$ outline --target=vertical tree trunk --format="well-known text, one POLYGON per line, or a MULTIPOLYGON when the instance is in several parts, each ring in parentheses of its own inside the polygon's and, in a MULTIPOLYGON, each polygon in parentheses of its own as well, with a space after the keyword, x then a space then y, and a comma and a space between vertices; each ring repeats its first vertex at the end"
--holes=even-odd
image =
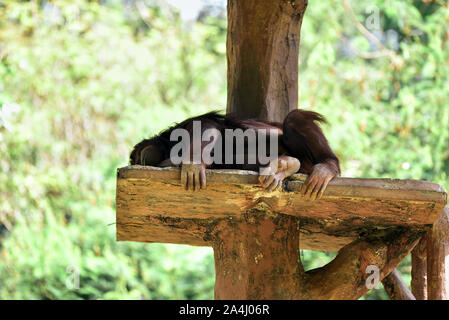
POLYGON ((274 219, 269 210, 263 213, 263 209, 258 212, 249 213, 244 221, 226 221, 219 226, 218 239, 214 245, 215 267, 216 272, 215 299, 294 299, 300 291, 299 280, 304 273, 300 259, 299 236, 299 218, 284 215, 274 219))
MULTIPOLYGON (((228 85, 227 112, 246 118, 259 118, 272 121, 283 121, 289 111, 296 109, 298 104, 298 67, 300 32, 301 24, 308 0, 228 0, 227 64, 228 68, 227 79, 228 85)), ((215 299, 291 299, 297 296, 299 283, 298 278, 303 272, 299 256, 299 230, 298 219, 293 217, 284 217, 277 219, 259 217, 236 223, 236 228, 227 228, 234 231, 230 234, 220 233, 219 239, 214 246, 216 269, 215 299)))
POLYGON ((258 118, 274 121, 282 121, 289 111, 296 109, 298 105, 298 65, 300 34, 301 24, 308 0, 228 0, 228 31, 227 35, 228 91, 227 112, 243 117, 258 118))
POLYGON ((428 282, 427 286, 428 290, 428 300, 445 300, 449 299, 449 229, 449 208, 446 207, 434 224, 432 229, 429 233, 427 244, 427 276, 428 282))
POLYGON ((411 284, 411 289, 413 294, 417 300, 427 300, 427 238, 423 237, 417 245, 412 251, 412 264, 411 277, 412 275, 411 284))

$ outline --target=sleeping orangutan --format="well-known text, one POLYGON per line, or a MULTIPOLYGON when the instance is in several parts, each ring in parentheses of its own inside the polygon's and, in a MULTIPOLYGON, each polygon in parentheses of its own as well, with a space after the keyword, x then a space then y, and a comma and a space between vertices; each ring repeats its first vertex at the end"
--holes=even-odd
POLYGON ((215 169, 226 169, 259 170, 260 174, 259 181, 266 190, 272 191, 281 187, 284 179, 298 172, 309 175, 301 192, 305 198, 313 200, 321 198, 330 180, 340 174, 339 160, 331 149, 321 129, 317 123, 326 121, 321 115, 315 112, 300 110, 295 110, 290 112, 282 123, 268 121, 256 119, 240 119, 231 115, 224 116, 214 112, 209 113, 188 119, 167 129, 150 139, 146 139, 135 145, 130 157, 131 165, 144 165, 164 167, 169 166, 181 166, 181 183, 188 190, 198 190, 206 188, 206 168, 215 169), (269 148, 270 154, 266 156, 269 148), (183 141, 179 142, 180 137, 183 141))

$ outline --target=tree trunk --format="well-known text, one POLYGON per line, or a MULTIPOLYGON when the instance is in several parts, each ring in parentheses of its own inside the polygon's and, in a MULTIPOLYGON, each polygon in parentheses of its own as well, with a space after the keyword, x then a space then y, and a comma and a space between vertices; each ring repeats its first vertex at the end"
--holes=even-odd
POLYGON ((226 221, 221 223, 217 234, 218 240, 214 245, 216 279, 215 288, 215 299, 254 299, 258 300, 275 299, 294 299, 300 290, 298 278, 304 273, 300 259, 299 238, 299 218, 283 215, 275 219, 270 211, 259 208, 254 212, 248 213, 243 221, 226 221))
POLYGON ((298 65, 300 34, 301 25, 308 0, 228 0, 228 27, 227 40, 228 90, 227 113, 232 113, 242 117, 257 118, 273 121, 283 121, 288 112, 298 107, 298 65))

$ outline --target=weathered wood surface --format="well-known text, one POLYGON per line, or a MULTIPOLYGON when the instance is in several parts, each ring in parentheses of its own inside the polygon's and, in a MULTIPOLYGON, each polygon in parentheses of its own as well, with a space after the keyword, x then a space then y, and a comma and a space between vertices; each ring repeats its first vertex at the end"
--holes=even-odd
POLYGON ((446 207, 435 222, 427 237, 427 292, 428 300, 449 300, 449 207, 446 207))
POLYGON ((405 282, 403 281, 399 272, 395 268, 389 275, 382 280, 382 285, 383 283, 384 288, 391 300, 416 300, 415 296, 412 293, 405 282))
POLYGON ((303 199, 299 193, 306 176, 296 175, 286 182, 284 191, 266 192, 258 185, 257 172, 233 170, 207 170, 208 188, 197 192, 185 191, 180 185, 180 168, 162 168, 135 166, 130 166, 118 169, 117 190, 117 240, 124 241, 157 242, 210 246, 215 238, 214 232, 217 224, 224 220, 240 221, 248 211, 262 207, 272 212, 273 217, 283 214, 301 218, 300 244, 302 249, 323 250, 338 250, 345 245, 367 234, 394 226, 405 226, 421 229, 428 227, 434 222, 447 202, 447 193, 440 185, 424 181, 406 180, 337 178, 330 183, 322 199, 318 201, 308 201, 303 199))
POLYGON ((412 249, 411 256, 412 269, 411 272, 411 282, 410 284, 412 293, 417 300, 427 300, 427 237, 423 236, 413 250, 412 249))

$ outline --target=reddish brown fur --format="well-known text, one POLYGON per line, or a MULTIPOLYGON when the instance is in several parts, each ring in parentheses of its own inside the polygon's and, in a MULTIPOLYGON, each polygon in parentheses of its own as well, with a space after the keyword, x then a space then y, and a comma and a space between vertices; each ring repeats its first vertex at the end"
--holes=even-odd
POLYGON ((324 163, 328 164, 330 168, 336 175, 340 175, 340 168, 338 159, 331 149, 327 140, 321 129, 317 123, 326 123, 326 119, 321 115, 315 112, 300 110, 294 110, 289 113, 283 123, 283 132, 282 141, 284 146, 287 150, 287 154, 300 160, 301 164, 300 172, 308 174, 312 172, 313 166, 319 163, 324 163))

